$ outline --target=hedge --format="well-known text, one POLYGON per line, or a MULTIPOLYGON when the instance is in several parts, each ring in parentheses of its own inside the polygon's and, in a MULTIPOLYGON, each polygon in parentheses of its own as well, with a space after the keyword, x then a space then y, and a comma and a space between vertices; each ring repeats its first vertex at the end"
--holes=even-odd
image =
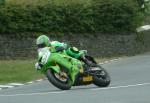
POLYGON ((3 34, 13 34, 24 33, 28 34, 35 33, 44 33, 53 34, 58 33, 56 34, 63 33, 71 33, 75 34, 80 33, 87 33, 91 34, 98 33, 107 33, 134 32, 136 28, 137 27, 143 23, 144 19, 142 14, 139 10, 139 7, 135 0, 106 0, 108 1, 102 0, 93 0, 93 2, 89 5, 79 4, 75 4, 71 3, 70 5, 57 5, 50 3, 43 5, 34 6, 28 5, 25 6, 21 5, 6 5, 0 6, 0 33, 3 34))
POLYGON ((4 5, 5 4, 5 0, 0 0, 0 5, 4 5))

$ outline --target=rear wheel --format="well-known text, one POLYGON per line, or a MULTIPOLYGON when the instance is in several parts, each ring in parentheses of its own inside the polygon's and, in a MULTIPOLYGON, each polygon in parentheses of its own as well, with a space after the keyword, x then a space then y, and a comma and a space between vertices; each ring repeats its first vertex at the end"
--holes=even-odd
POLYGON ((97 71, 97 72, 93 77, 93 83, 98 86, 101 87, 106 87, 110 84, 111 80, 109 75, 107 71, 102 67, 98 65, 96 66, 101 69, 99 70, 101 71, 97 71))
POLYGON ((65 71, 62 70, 60 73, 57 73, 51 69, 49 69, 46 71, 46 75, 49 81, 50 82, 55 86, 60 89, 65 90, 67 90, 71 88, 72 84, 72 82, 65 71))

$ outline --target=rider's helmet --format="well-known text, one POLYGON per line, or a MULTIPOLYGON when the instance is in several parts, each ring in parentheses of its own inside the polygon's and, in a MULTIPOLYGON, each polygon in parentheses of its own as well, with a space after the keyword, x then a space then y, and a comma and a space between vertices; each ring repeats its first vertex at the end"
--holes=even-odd
POLYGON ((39 47, 37 48, 41 48, 49 46, 50 41, 48 37, 49 36, 43 35, 39 36, 36 40, 36 45, 39 47))

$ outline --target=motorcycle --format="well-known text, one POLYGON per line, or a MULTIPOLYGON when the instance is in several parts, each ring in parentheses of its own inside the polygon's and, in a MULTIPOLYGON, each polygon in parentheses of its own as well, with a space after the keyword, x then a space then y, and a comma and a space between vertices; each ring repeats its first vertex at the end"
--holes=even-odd
MULTIPOLYGON (((73 86, 78 86, 85 85, 94 84, 99 87, 105 87, 109 86, 110 82, 111 82, 110 77, 107 71, 97 63, 93 57, 88 55, 85 55, 86 60, 87 59, 95 65, 90 66, 83 62, 84 61, 75 59, 82 65, 78 66, 79 72, 76 76, 74 81, 73 82, 70 76, 72 74, 64 67, 56 63, 55 65, 51 65, 47 68, 43 69, 41 69, 41 72, 45 74, 49 82, 53 84, 56 87, 63 90, 68 90, 73 86)), ((70 60, 71 57, 72 59, 71 55, 66 54, 61 52, 60 55, 64 58, 70 60)), ((46 56, 45 58, 47 58, 46 56)), ((74 60, 73 58, 72 60, 74 60)))

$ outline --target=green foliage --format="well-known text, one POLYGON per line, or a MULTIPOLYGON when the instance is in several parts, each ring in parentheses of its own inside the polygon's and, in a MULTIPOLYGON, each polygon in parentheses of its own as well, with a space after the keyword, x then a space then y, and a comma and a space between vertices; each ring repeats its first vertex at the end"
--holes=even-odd
POLYGON ((5 0, 0 0, 0 5, 4 5, 5 4, 5 0))
POLYGON ((52 3, 56 5, 63 5, 78 4, 86 4, 84 5, 91 4, 89 3, 93 0, 6 0, 6 4, 17 5, 15 4, 20 5, 28 5, 35 6, 40 5, 44 5, 48 3, 52 3))
POLYGON ((147 2, 145 2, 145 11, 148 15, 149 17, 150 15, 150 0, 147 0, 147 2))
POLYGON ((63 5, 56 3, 49 2, 43 5, 35 5, 37 6, 28 5, 8 4, 0 7, 0 33, 16 33, 14 34, 21 33, 46 33, 51 34, 74 33, 72 34, 81 33, 100 33, 98 32, 107 33, 111 33, 130 32, 134 32, 135 28, 142 24, 143 22, 143 17, 142 13, 138 11, 139 7, 137 3, 132 0, 107 0, 107 2, 104 0, 92 0, 94 1, 89 4, 79 3, 75 3, 73 2, 69 4, 63 5))

